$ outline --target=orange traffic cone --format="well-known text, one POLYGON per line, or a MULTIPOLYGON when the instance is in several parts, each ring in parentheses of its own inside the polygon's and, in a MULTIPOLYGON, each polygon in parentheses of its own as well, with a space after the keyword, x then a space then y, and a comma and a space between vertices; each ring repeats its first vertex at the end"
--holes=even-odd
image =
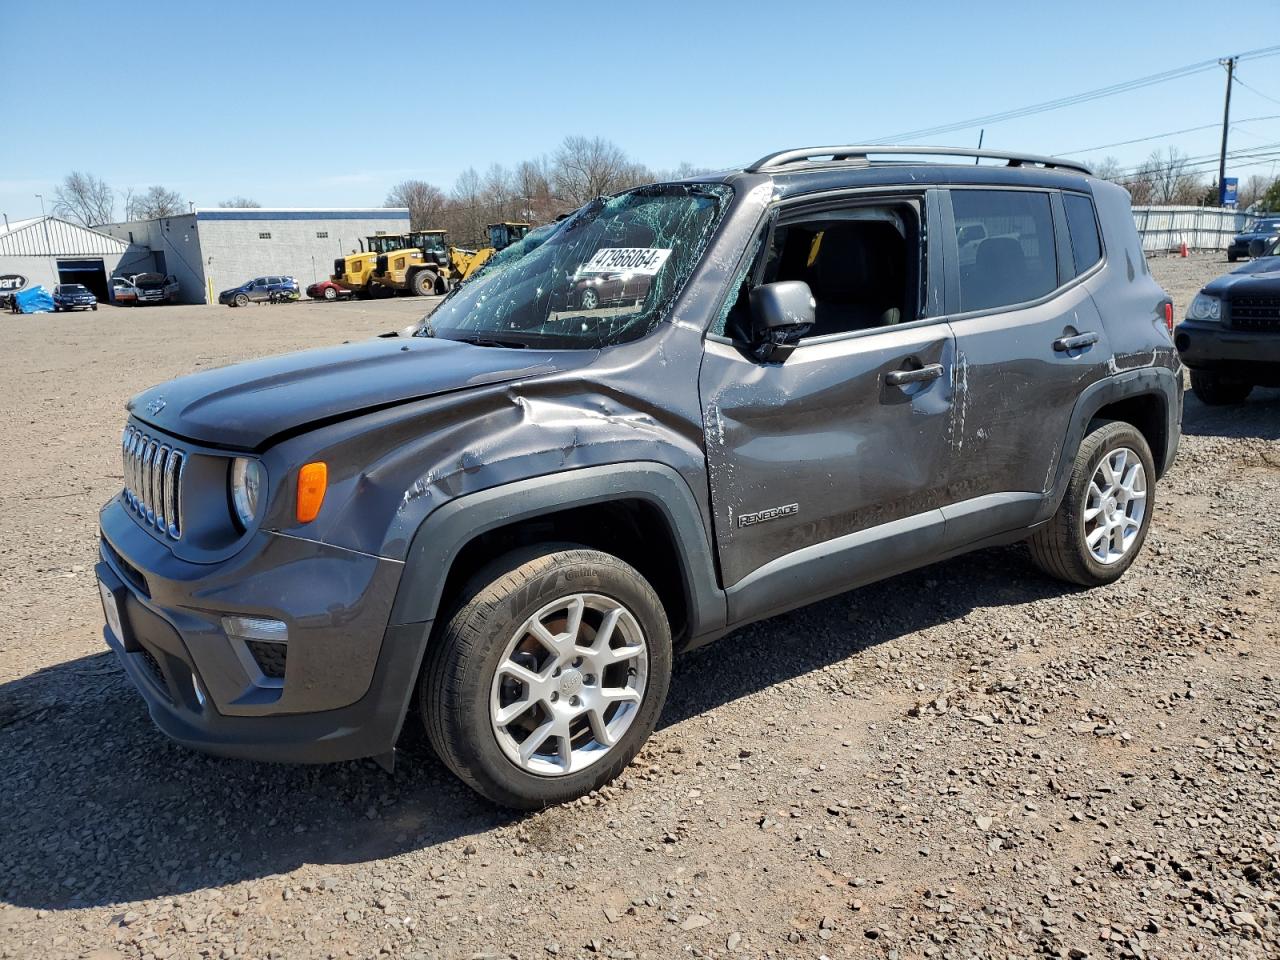
POLYGON ((1182 241, 1180 249, 1180 255, 1183 259, 1188 257, 1188 247, 1185 241, 1182 241))

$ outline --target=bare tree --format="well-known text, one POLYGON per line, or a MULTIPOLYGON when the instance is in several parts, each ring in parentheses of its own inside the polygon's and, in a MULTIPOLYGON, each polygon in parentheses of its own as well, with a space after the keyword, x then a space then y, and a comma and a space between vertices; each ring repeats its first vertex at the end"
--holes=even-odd
POLYGON ((174 216, 185 212, 183 199, 177 192, 169 190, 159 185, 153 185, 133 200, 134 216, 130 219, 155 219, 174 216))
POLYGON ((1116 157, 1109 155, 1099 161, 1088 164, 1097 178, 1112 181, 1118 181, 1122 179, 1122 167, 1116 157))
POLYGON ((66 176, 55 192, 54 213, 89 227, 111 222, 114 218, 115 195, 105 181, 88 174, 74 171, 66 176))
POLYGON ((635 168, 621 148, 609 141, 600 137, 567 136, 555 154, 552 180, 558 195, 572 206, 579 206, 595 197, 614 192, 634 182, 635 168))
POLYGON ((483 186, 480 176, 474 168, 467 168, 457 179, 451 194, 447 228, 455 239, 465 245, 478 245, 483 243, 486 215, 483 186))
POLYGON ((554 196, 552 188, 552 176, 549 161, 544 157, 523 161, 517 165, 513 177, 514 186, 519 198, 521 206, 519 217, 536 223, 549 222, 562 211, 561 206, 568 206, 554 196))
POLYGON ((385 198, 384 207, 408 207, 410 214, 411 229, 417 230, 437 228, 441 226, 447 201, 445 194, 438 187, 421 180, 410 179, 393 186, 385 198))
POLYGON ((1255 174, 1249 177, 1239 188, 1237 198, 1237 205, 1239 209, 1244 210, 1252 206, 1266 195, 1273 182, 1269 177, 1255 174))
POLYGON ((255 200, 238 195, 219 202, 218 205, 221 208, 260 208, 261 204, 255 200))
POLYGON ((1189 156, 1171 145, 1163 155, 1158 150, 1153 152, 1144 166, 1150 182, 1153 202, 1163 204, 1195 205, 1203 201, 1205 185, 1203 176, 1191 170, 1189 156))
POLYGON ((487 170, 482 183, 482 187, 488 220, 492 222, 511 221, 521 219, 522 202, 514 174, 501 164, 494 163, 487 170))

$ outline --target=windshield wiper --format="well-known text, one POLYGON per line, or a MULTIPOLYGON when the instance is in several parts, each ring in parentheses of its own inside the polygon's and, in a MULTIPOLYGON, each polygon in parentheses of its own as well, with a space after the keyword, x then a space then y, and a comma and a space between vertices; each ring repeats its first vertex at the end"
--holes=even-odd
POLYGON ((527 342, 515 339, 503 338, 475 334, 455 337, 441 337, 441 339, 450 339, 478 346, 523 349, 530 347, 527 342))

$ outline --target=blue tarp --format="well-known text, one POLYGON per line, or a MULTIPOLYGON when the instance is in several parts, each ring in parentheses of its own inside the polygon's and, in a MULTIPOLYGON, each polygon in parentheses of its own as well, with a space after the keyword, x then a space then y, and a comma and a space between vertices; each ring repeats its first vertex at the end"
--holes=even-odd
POLYGON ((54 302, 51 295, 41 286, 38 285, 18 292, 13 295, 18 305, 20 312, 26 314, 48 312, 54 312, 54 302))

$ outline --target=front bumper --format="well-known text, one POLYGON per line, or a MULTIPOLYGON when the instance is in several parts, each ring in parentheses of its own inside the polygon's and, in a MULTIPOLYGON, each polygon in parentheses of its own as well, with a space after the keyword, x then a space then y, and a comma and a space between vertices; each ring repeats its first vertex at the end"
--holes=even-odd
POLYGON ((402 564, 307 540, 260 532, 235 558, 214 565, 181 561, 137 523, 116 497, 102 510, 100 558, 94 572, 116 600, 123 637, 106 627, 103 634, 147 704, 154 721, 165 734, 189 747, 218 755, 284 762, 326 762, 385 754, 394 747, 415 683, 429 623, 387 626, 402 564), (282 619, 289 631, 283 680, 267 680, 244 641, 228 635, 222 628, 223 615, 238 615, 282 619))
POLYGON ((1185 365, 1194 369, 1234 369, 1243 365, 1266 366, 1280 363, 1280 333, 1240 331, 1216 324, 1203 324, 1185 321, 1174 330, 1174 341, 1182 361, 1185 365))

